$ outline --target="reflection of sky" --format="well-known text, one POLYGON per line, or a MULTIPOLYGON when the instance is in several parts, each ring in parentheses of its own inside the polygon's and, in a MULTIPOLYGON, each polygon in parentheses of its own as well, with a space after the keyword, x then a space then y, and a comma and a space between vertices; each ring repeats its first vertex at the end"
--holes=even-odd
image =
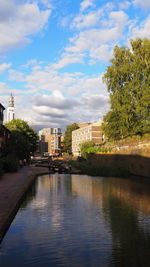
MULTIPOLYGON (((89 186, 88 180, 86 178, 83 182, 87 185, 85 190, 72 195, 72 181, 70 176, 60 175, 57 174, 50 177, 38 177, 36 196, 28 202, 26 207, 19 211, 6 236, 3 242, 2 250, 6 256, 2 257, 4 266, 6 261, 8 265, 8 258, 15 257, 14 251, 18 250, 17 261, 23 262, 30 266, 36 262, 36 266, 42 266, 44 260, 45 266, 49 266, 48 261, 54 266, 61 263, 67 266, 76 266, 76 264, 81 262, 83 263, 90 261, 96 263, 98 259, 106 263, 111 253, 111 238, 106 229, 102 219, 102 213, 92 202, 92 197, 90 200, 83 197, 86 193, 89 186), (104 250, 107 245, 107 256, 104 250)), ((80 183, 79 179, 76 183, 80 183)))
MULTIPOLYGON (((139 190, 136 191, 136 183, 132 184, 126 181, 120 179, 102 178, 95 178, 87 176, 54 174, 50 176, 42 176, 37 179, 36 188, 33 192, 33 198, 30 193, 26 198, 13 222, 2 243, 0 249, 0 266, 4 267, 15 266, 63 266, 111 266, 113 254, 117 255, 117 249, 122 246, 122 238, 125 245, 128 240, 124 240, 127 235, 122 235, 122 229, 119 233, 119 225, 123 225, 126 219, 127 232, 129 225, 136 223, 131 219, 137 216, 136 227, 139 225, 139 231, 148 232, 150 228, 149 219, 144 212, 137 213, 137 205, 135 209, 133 208, 134 200, 136 205, 137 203, 137 197, 139 194, 139 190), (129 196, 133 200, 130 207, 129 204, 129 196), (128 204, 130 210, 130 214, 126 213, 128 204), (130 219, 129 217, 133 209, 133 214, 130 219), (119 203, 113 207, 113 203, 119 203)), ((148 204, 148 198, 143 197, 143 208, 145 198, 148 204)), ((138 236, 138 228, 136 232, 138 236)))

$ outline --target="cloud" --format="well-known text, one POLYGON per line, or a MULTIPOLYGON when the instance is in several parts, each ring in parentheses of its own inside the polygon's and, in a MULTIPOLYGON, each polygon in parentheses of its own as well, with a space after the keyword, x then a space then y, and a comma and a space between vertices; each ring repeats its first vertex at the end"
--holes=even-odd
POLYGON ((148 16, 141 24, 137 26, 132 28, 131 37, 132 38, 150 38, 150 16, 148 16))
POLYGON ((25 81, 25 73, 19 72, 15 70, 11 69, 9 71, 9 80, 14 81, 22 81, 20 82, 25 81))
POLYGON ((131 6, 131 2, 127 1, 123 1, 125 2, 120 2, 119 4, 119 8, 122 9, 127 9, 131 6))
POLYGON ((86 14, 82 14, 74 18, 74 19, 71 25, 71 28, 75 28, 79 29, 86 28, 93 26, 97 24, 100 18, 101 13, 102 15, 102 11, 100 8, 100 10, 93 12, 91 12, 85 15, 86 14))
MULTIPOLYGON (((33 70, 31 65, 31 72, 25 76, 22 72, 18 72, 13 70, 10 71, 11 75, 14 80, 18 81, 18 77, 22 81, 24 86, 27 90, 18 91, 15 89, 11 90, 15 97, 16 116, 27 121, 37 129, 44 127, 60 127, 64 130, 66 126, 75 121, 78 123, 85 121, 94 121, 102 118, 108 108, 108 97, 105 86, 102 82, 102 75, 95 75, 89 76, 82 73, 59 73, 51 69, 51 66, 47 66, 42 70, 33 70)), ((5 89, 3 92, 8 95, 5 89)))
POLYGON ((42 115, 54 117, 58 117, 56 118, 64 116, 64 110, 62 110, 55 108, 43 106, 34 106, 32 107, 34 111, 41 114, 42 115))
POLYGON ((82 12, 86 9, 90 7, 94 7, 95 5, 94 6, 94 1, 92 0, 85 0, 81 2, 80 5, 80 11, 82 12))
POLYGON ((58 91, 55 91, 51 94, 53 95, 41 95, 39 94, 33 97, 32 101, 34 104, 34 106, 41 107, 47 106, 53 108, 57 109, 66 110, 70 109, 78 104, 78 101, 72 98, 65 98, 62 93, 58 91))
POLYGON ((34 34, 38 33, 39 31, 43 30, 48 21, 48 19, 51 13, 51 9, 44 10, 40 10, 37 4, 35 3, 26 3, 18 5, 15 0, 7 0, 3 1, 0 1, 0 53, 8 51, 8 50, 21 45, 27 43, 31 41, 29 37, 34 34))
POLYGON ((11 63, 4 63, 0 65, 0 74, 3 73, 3 72, 11 67, 11 63))
POLYGON ((83 63, 83 54, 81 53, 75 54, 75 55, 72 53, 73 54, 66 53, 62 54, 62 55, 60 59, 57 63, 52 64, 52 68, 56 69, 60 69, 68 65, 74 64, 77 63, 83 63))
POLYGON ((108 96, 100 95, 99 94, 95 95, 83 94, 81 98, 76 101, 72 98, 67 99, 69 98, 63 97, 60 102, 60 104, 58 104, 58 100, 52 96, 44 95, 46 96, 41 96, 39 95, 34 98, 33 102, 32 111, 36 113, 35 114, 32 118, 36 118, 36 120, 32 119, 32 124, 36 124, 39 128, 41 127, 42 129, 42 125, 44 122, 44 125, 50 125, 47 127, 53 127, 54 123, 56 127, 60 126, 63 130, 66 126, 66 125, 70 124, 75 121, 75 122, 79 123, 85 121, 103 120, 102 119, 102 118, 109 106, 108 104, 109 100, 108 96))
POLYGON ((89 64, 91 60, 108 61, 110 58, 112 54, 112 48, 116 42, 120 41, 121 38, 124 38, 123 34, 126 26, 128 25, 128 17, 126 13, 122 11, 117 11, 115 12, 110 12, 109 14, 109 18, 106 22, 104 28, 101 24, 97 27, 90 29, 84 30, 77 34, 72 38, 70 38, 70 45, 68 45, 65 49, 66 54, 68 53, 72 54, 77 55, 80 53, 90 57, 89 64))
POLYGON ((136 7, 140 7, 144 9, 149 9, 150 7, 150 1, 148 0, 134 0, 133 3, 136 7))

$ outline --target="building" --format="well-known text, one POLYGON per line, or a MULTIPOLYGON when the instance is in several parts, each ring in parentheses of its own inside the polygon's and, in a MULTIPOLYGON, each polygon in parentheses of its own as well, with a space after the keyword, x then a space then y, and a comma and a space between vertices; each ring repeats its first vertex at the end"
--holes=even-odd
POLYGON ((3 111, 4 113, 5 108, 1 103, 0 106, 0 156, 2 153, 3 149, 7 144, 8 140, 10 136, 10 132, 3 124, 3 120, 4 116, 3 111))
POLYGON ((12 94, 12 92, 9 98, 8 106, 7 111, 7 122, 9 122, 15 118, 15 114, 14 101, 14 96, 12 94))
POLYGON ((80 124, 83 126, 78 129, 73 131, 72 134, 72 152, 74 156, 80 156, 81 152, 80 147, 81 143, 89 141, 95 142, 93 143, 97 144, 101 144, 103 141, 103 136, 101 128, 101 122, 93 122, 95 123, 80 124))
POLYGON ((39 131, 39 152, 42 154, 46 154, 51 155, 60 154, 61 150, 61 129, 59 128, 45 128, 39 131))

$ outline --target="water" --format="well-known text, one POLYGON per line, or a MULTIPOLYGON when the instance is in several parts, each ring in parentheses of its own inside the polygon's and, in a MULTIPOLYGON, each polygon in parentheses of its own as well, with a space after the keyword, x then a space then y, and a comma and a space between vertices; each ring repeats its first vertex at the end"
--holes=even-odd
POLYGON ((35 267, 64 266, 66 267, 75 266, 101 266, 99 267, 116 266, 126 267, 135 266, 150 266, 150 185, 138 183, 140 182, 116 178, 105 178, 75 175, 69 175, 56 174, 42 176, 38 178, 22 204, 15 218, 5 236, 0 246, 0 267, 20 267, 37 266, 35 267))

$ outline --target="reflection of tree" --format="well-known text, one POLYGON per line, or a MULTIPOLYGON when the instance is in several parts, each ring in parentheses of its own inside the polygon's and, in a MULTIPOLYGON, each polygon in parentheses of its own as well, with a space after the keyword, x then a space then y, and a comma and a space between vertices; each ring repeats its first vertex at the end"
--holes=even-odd
POLYGON ((37 181, 39 180, 36 179, 32 186, 29 190, 25 196, 23 201, 21 205, 21 208, 26 208, 29 203, 31 203, 32 200, 35 199, 37 191, 37 181))
POLYGON ((111 188, 110 187, 109 194, 107 190, 107 197, 104 202, 104 209, 105 217, 109 222, 111 228, 112 236, 112 260, 115 264, 115 266, 122 266, 120 267, 128 266, 126 267, 135 266, 150 266, 150 235, 144 233, 143 229, 141 229, 138 223, 138 214, 137 210, 125 203, 121 198, 115 197, 114 191, 112 195, 111 188))

